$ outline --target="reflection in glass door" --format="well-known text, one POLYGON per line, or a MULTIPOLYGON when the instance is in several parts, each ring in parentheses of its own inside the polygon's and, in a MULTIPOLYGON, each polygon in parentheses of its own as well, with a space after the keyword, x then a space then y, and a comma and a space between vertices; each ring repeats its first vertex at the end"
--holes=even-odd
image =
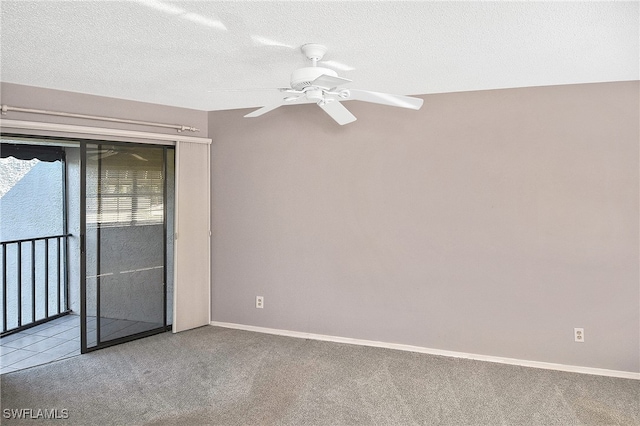
POLYGON ((83 166, 81 174, 84 179, 82 187, 84 204, 82 213, 83 245, 82 255, 83 279, 81 291, 82 351, 85 352, 164 331, 167 327, 167 261, 170 257, 167 248, 167 217, 171 215, 168 199, 174 199, 168 192, 168 177, 173 175, 173 148, 149 145, 102 143, 84 143, 82 149, 83 166))

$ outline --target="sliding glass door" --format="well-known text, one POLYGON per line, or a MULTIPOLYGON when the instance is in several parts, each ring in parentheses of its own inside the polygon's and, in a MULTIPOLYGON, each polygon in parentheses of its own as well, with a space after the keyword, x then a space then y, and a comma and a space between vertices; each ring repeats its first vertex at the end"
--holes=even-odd
POLYGON ((81 286, 81 348, 85 352, 164 331, 168 327, 167 296, 168 271, 171 265, 171 247, 166 236, 174 234, 168 224, 173 212, 173 181, 173 148, 153 145, 97 143, 83 142, 81 149, 81 197, 84 201, 81 210, 82 245, 81 286))

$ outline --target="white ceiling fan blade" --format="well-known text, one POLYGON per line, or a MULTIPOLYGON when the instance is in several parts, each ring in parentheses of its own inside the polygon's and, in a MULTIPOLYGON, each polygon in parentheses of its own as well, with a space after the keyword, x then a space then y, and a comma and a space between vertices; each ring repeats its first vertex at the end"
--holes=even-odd
POLYGON ((294 49, 294 46, 288 45, 282 42, 272 39, 267 38, 259 35, 252 35, 251 38, 255 43, 265 46, 280 47, 284 47, 290 49, 294 49))
POLYGON ((104 151, 96 155, 92 158, 90 159, 104 159, 118 154, 118 152, 114 150, 106 150, 108 151, 104 151))
POLYGON ((269 112, 283 105, 282 101, 278 103, 262 107, 244 116, 244 117, 249 118, 257 117, 269 112))
POLYGON ((317 63, 321 65, 329 67, 329 68, 336 69, 342 71, 351 71, 355 69, 349 65, 337 61, 331 60, 324 60, 326 61, 321 61, 317 63))
POLYGON ((269 112, 285 104, 297 102, 304 99, 303 92, 299 92, 283 90, 283 93, 289 93, 293 96, 288 96, 281 100, 280 102, 265 106, 254 111, 244 116, 244 117, 249 118, 257 117, 269 112))
POLYGON ((319 102, 318 105, 330 116, 335 120, 338 124, 343 125, 350 123, 356 120, 356 117, 352 114, 338 101, 333 100, 326 102, 319 102))
POLYGON ((348 83, 352 81, 352 80, 340 77, 323 74, 315 79, 311 84, 311 86, 317 86, 328 89, 332 89, 340 85, 348 83))
POLYGON ((423 99, 401 95, 396 95, 370 91, 349 89, 350 95, 347 99, 359 100, 361 101, 375 103, 392 106, 417 110, 420 109, 423 103, 423 99))
POLYGON ((130 155, 139 160, 142 161, 148 162, 149 161, 145 158, 139 155, 140 154, 131 153, 130 155))

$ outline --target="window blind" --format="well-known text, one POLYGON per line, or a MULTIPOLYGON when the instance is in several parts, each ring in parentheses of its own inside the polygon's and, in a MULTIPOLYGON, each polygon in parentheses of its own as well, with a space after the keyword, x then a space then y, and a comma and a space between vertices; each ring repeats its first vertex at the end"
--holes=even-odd
POLYGON ((89 157, 87 168, 88 172, 87 208, 86 212, 87 222, 89 226, 98 224, 102 227, 119 226, 117 227, 162 224, 164 220, 164 193, 163 186, 164 182, 162 148, 107 148, 101 147, 93 152, 89 157))

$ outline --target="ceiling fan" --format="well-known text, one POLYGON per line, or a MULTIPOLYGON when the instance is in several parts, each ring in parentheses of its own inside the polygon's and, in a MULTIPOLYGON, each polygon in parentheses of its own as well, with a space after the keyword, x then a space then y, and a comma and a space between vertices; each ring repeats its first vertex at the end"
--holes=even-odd
POLYGON ((355 116, 338 101, 355 100, 417 110, 424 104, 422 99, 413 97, 361 90, 341 88, 337 87, 350 82, 353 80, 340 77, 333 70, 317 66, 317 62, 322 59, 327 50, 325 46, 317 44, 305 44, 300 48, 306 57, 312 62, 312 66, 298 69, 291 74, 291 87, 278 89, 285 95, 280 102, 260 108, 243 117, 257 117, 284 105, 304 101, 313 101, 340 125, 348 124, 356 120, 355 116))

